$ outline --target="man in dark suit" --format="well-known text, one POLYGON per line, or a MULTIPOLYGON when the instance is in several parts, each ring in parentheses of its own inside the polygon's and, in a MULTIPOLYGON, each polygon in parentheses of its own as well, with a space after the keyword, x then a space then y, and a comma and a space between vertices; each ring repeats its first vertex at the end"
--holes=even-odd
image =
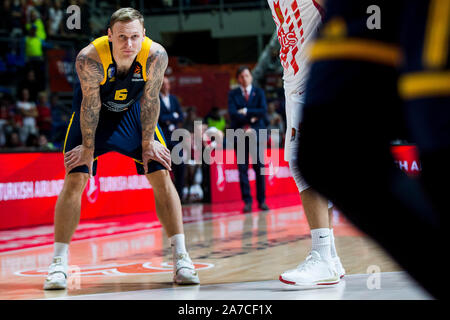
MULTIPOLYGON (((261 129, 266 129, 266 121, 267 105, 264 92, 261 88, 257 88, 252 85, 253 78, 248 66, 242 66, 236 71, 236 76, 239 87, 230 91, 228 97, 228 108, 231 121, 231 129, 244 129, 245 133, 250 129, 256 130, 256 155, 264 154, 263 150, 259 150, 265 147, 264 142, 260 144, 258 131, 261 129)), ((239 164, 239 154, 237 154, 240 183, 242 198, 245 204, 244 208, 244 212, 251 212, 252 208, 252 200, 248 176, 248 171, 250 147, 249 140, 246 136, 245 140, 245 154, 244 163, 239 164)), ((252 157, 252 165, 256 175, 257 199, 259 204, 259 208, 263 210, 270 210, 265 202, 265 177, 261 171, 264 167, 264 159, 258 158, 255 164, 255 157, 252 157)), ((234 139, 234 145, 235 151, 238 152, 238 144, 240 139, 234 139)))
MULTIPOLYGON (((171 141, 171 137, 174 130, 180 126, 184 122, 184 117, 178 100, 175 95, 170 94, 170 80, 165 76, 163 82, 160 92, 160 113, 158 123, 167 141, 166 142, 168 149, 171 151, 178 141, 171 141)), ((172 163, 172 168, 174 176, 174 183, 178 194, 181 200, 183 200, 184 174, 185 165, 183 160, 183 162, 179 164, 172 163)))

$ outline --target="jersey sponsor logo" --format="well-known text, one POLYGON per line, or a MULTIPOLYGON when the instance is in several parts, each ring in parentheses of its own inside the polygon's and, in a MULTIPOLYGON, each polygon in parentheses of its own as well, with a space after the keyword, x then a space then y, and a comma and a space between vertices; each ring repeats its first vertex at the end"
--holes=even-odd
POLYGON ((113 78, 115 74, 115 68, 116 67, 112 66, 108 69, 108 78, 113 78))
POLYGON ((130 105, 136 101, 133 98, 131 101, 125 104, 121 104, 110 101, 102 103, 109 111, 116 112, 121 112, 127 110, 130 105))
POLYGON ((142 76, 141 70, 142 70, 140 65, 136 65, 134 71, 132 81, 143 81, 142 76))
POLYGON ((289 68, 290 64, 288 60, 288 55, 292 48, 296 47, 298 40, 297 36, 294 30, 291 30, 287 32, 285 32, 283 28, 280 28, 277 35, 281 46, 280 55, 280 59, 282 64, 285 69, 289 68))
MULTIPOLYGON (((137 275, 150 274, 173 273, 173 264, 168 262, 163 262, 155 265, 153 262, 133 262, 131 263, 114 263, 101 265, 77 266, 77 274, 83 277, 115 276, 137 275)), ((16 271, 15 274, 19 276, 38 277, 43 277, 47 276, 48 270, 47 268, 41 268, 37 269, 16 271)), ((206 270, 214 267, 214 264, 193 262, 196 270, 206 270)))

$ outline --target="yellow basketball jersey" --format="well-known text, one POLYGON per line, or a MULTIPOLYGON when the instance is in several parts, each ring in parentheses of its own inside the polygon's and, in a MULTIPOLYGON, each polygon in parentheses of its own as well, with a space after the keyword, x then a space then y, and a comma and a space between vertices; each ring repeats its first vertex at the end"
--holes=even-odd
POLYGON ((125 110, 142 96, 144 86, 147 80, 146 67, 152 40, 147 37, 143 41, 141 50, 139 52, 125 77, 120 78, 116 77, 117 67, 112 54, 112 45, 107 36, 103 36, 94 40, 92 43, 96 49, 102 63, 104 72, 104 77, 100 85, 100 93, 102 105, 112 112, 120 112, 125 110))

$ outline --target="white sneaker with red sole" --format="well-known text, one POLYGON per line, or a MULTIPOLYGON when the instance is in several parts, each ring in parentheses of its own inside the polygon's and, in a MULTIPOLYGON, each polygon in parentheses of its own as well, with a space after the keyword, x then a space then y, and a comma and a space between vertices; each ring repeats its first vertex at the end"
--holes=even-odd
POLYGON ((332 258, 333 261, 337 272, 341 280, 345 275, 345 270, 341 262, 339 257, 337 256, 334 258, 332 258))
POLYGON ((52 264, 49 267, 48 274, 46 279, 44 283, 44 290, 62 290, 66 289, 67 285, 68 265, 64 258, 58 256, 53 258, 52 264))
POLYGON ((295 269, 289 270, 281 274, 279 278, 280 281, 286 284, 297 286, 309 286, 332 285, 339 283, 340 277, 337 272, 334 262, 323 259, 317 251, 311 251, 306 260, 295 269))
POLYGON ((173 279, 174 283, 179 284, 199 284, 200 282, 198 275, 198 273, 195 269, 195 267, 192 262, 187 252, 182 254, 174 254, 173 258, 174 262, 174 275, 173 279))

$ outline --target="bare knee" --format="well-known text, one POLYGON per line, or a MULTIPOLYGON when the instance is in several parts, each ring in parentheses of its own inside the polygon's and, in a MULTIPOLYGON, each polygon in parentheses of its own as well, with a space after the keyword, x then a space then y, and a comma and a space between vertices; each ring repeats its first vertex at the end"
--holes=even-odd
POLYGON ((89 178, 88 174, 84 173, 73 173, 67 175, 64 182, 63 191, 66 196, 72 196, 76 197, 81 195, 85 188, 89 178))
POLYGON ((159 170, 152 173, 146 175, 148 180, 156 192, 169 192, 174 188, 173 183, 171 179, 170 174, 167 170, 159 170))

